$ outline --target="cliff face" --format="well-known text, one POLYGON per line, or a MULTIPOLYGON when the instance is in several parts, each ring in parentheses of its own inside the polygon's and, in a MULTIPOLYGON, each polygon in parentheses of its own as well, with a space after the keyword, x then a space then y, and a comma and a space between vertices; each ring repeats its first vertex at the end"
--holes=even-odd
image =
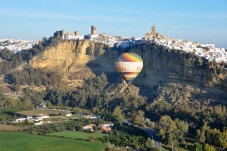
MULTIPOLYGON (((227 90, 227 74, 226 65, 211 63, 204 59, 196 56, 192 54, 187 54, 182 51, 176 50, 170 50, 163 47, 158 46, 151 44, 140 44, 142 45, 137 45, 127 50, 130 52, 134 52, 138 54, 142 57, 144 62, 144 66, 142 71, 133 83, 140 85, 157 85, 161 81, 169 81, 178 80, 195 84, 199 85, 210 86, 215 86, 224 90, 227 90)), ((113 74, 115 71, 115 60, 120 53, 119 50, 114 50, 107 47, 100 43, 96 43, 89 41, 66 41, 48 49, 38 56, 32 59, 29 64, 35 68, 39 68, 56 69, 59 71, 63 72, 65 76, 71 80, 76 79, 85 79, 95 75, 103 72, 112 74, 111 78, 116 78, 120 79, 119 74, 113 74)))
POLYGON ((97 58, 98 56, 103 54, 104 51, 102 50, 103 46, 102 44, 96 45, 95 44, 90 42, 91 41, 66 41, 62 43, 60 43, 55 47, 50 47, 40 54, 32 59, 29 63, 32 67, 37 68, 43 68, 51 70, 55 70, 60 71, 66 75, 68 74, 70 67, 72 71, 73 70, 72 66, 83 64, 85 64, 94 59, 95 55, 97 58))
POLYGON ((50 69, 57 68, 62 68, 63 70, 73 63, 73 51, 74 44, 72 43, 67 43, 69 42, 62 44, 60 44, 56 47, 52 47, 47 49, 47 50, 43 52, 39 55, 33 58, 29 63, 29 64, 35 68, 46 68, 50 69))
POLYGON ((170 50, 164 47, 157 46, 148 44, 145 44, 131 50, 132 51, 137 53, 141 55, 144 61, 144 66, 143 70, 135 82, 151 85, 151 84, 155 84, 160 81, 177 80, 183 80, 183 81, 199 85, 210 86, 216 86, 222 89, 222 88, 227 89, 227 72, 225 64, 220 64, 208 62, 205 58, 198 57, 193 54, 189 54, 179 50, 170 50))

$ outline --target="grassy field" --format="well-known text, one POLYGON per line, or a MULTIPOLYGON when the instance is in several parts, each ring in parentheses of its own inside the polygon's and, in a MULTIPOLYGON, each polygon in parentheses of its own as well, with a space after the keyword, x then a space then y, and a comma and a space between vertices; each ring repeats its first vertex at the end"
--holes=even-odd
POLYGON ((50 135, 58 136, 62 136, 76 139, 81 139, 88 140, 88 136, 89 137, 93 136, 91 137, 96 138, 102 137, 107 134, 95 133, 89 133, 74 131, 63 131, 61 132, 51 133, 50 135))
POLYGON ((37 151, 63 151, 61 150, 68 151, 76 151, 74 150, 83 151, 104 151, 105 146, 106 145, 93 142, 75 140, 62 138, 48 137, 29 134, 18 133, 14 132, 0 132, 0 150, 9 151, 37 151))
POLYGON ((81 115, 79 114, 71 114, 73 115, 67 118, 72 119, 77 119, 81 118, 81 115))
POLYGON ((6 125, 0 125, 0 131, 14 131, 23 130, 23 128, 18 126, 6 125))
POLYGON ((64 113, 67 111, 55 110, 29 110, 25 111, 21 111, 16 113, 28 116, 31 116, 39 114, 52 114, 52 113, 56 114, 60 113, 64 113))

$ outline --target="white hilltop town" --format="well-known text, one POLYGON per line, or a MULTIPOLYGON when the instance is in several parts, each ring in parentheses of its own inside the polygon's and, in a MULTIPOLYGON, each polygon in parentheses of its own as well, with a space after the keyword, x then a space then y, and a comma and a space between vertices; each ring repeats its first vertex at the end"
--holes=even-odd
MULTIPOLYGON (((198 56, 205 58, 209 61, 212 62, 223 62, 227 63, 227 50, 224 48, 216 48, 214 44, 205 43, 207 44, 201 44, 198 42, 193 42, 180 39, 175 39, 164 36, 156 31, 156 28, 154 24, 151 28, 151 32, 150 33, 146 33, 144 37, 133 37, 113 36, 109 36, 109 35, 105 33, 101 34, 98 34, 95 26, 91 26, 91 30, 90 34, 86 35, 80 35, 79 31, 72 32, 68 32, 64 30, 56 31, 53 36, 65 40, 82 40, 84 39, 93 41, 103 43, 110 46, 111 47, 115 46, 124 48, 132 46, 136 44, 139 44, 147 42, 149 43, 153 43, 167 49, 173 49, 183 51, 187 53, 193 53, 198 56)), ((19 40, 9 39, 0 39, 0 50, 2 49, 6 49, 6 48, 16 53, 21 50, 25 50, 30 48, 34 45, 38 43, 38 41, 19 40)))
POLYGON ((33 45, 38 44, 38 41, 30 40, 13 39, 0 39, 0 50, 3 49, 7 49, 15 53, 16 53, 22 50, 26 50, 32 48, 33 45))
POLYGON ((92 41, 99 42, 109 45, 111 47, 115 46, 124 48, 135 45, 136 44, 148 42, 158 44, 156 45, 162 46, 168 49, 174 49, 182 51, 189 53, 193 53, 198 56, 205 58, 211 62, 223 62, 227 63, 227 50, 224 48, 216 48, 214 44, 205 43, 207 44, 201 44, 197 42, 185 41, 187 40, 169 38, 160 34, 156 32, 156 28, 154 24, 151 28, 151 32, 150 33, 146 33, 144 37, 136 37, 138 38, 133 37, 113 36, 109 36, 105 33, 101 34, 97 34, 96 28, 95 26, 91 26, 91 33, 88 35, 81 36, 79 35, 79 31, 71 32, 66 32, 65 30, 57 31, 54 33, 54 37, 57 37, 66 40, 77 40, 88 39, 92 41))

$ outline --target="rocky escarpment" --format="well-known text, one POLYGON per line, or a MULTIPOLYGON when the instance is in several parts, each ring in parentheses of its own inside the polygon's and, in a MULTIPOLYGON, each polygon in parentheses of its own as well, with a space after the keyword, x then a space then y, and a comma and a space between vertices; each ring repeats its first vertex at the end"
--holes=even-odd
POLYGON ((85 40, 83 41, 67 41, 60 43, 55 47, 48 48, 48 49, 38 56, 32 59, 29 64, 36 68, 56 69, 64 73, 64 75, 71 80, 76 79, 79 77, 87 78, 103 72, 112 75, 111 78, 120 78, 119 74, 116 74, 115 67, 115 60, 120 53, 128 51, 138 53, 143 58, 144 66, 142 71, 133 83, 139 85, 149 85, 147 86, 157 85, 161 81, 170 81, 177 80, 210 87, 213 86, 217 87, 223 90, 227 89, 227 68, 226 64, 220 64, 208 62, 206 59, 178 50, 174 50, 148 43, 145 43, 125 49, 109 48, 103 44, 85 40))
POLYGON ((51 70, 56 70, 61 72, 65 75, 69 74, 69 69, 73 70, 73 68, 70 68, 76 65, 86 64, 90 61, 104 53, 103 46, 105 45, 101 44, 96 44, 90 41, 83 40, 85 41, 66 41, 58 44, 57 46, 53 47, 49 47, 43 52, 37 56, 32 59, 29 63, 32 67, 37 68, 43 68, 51 70))
POLYGON ((144 66, 143 70, 135 82, 149 85, 153 83, 154 84, 159 81, 178 80, 182 80, 186 82, 207 86, 216 86, 222 89, 227 89, 227 68, 226 70, 227 65, 223 63, 222 64, 209 62, 204 58, 198 57, 194 54, 187 53, 183 51, 170 49, 160 46, 157 46, 153 44, 142 44, 130 50, 141 55, 144 61, 144 66))

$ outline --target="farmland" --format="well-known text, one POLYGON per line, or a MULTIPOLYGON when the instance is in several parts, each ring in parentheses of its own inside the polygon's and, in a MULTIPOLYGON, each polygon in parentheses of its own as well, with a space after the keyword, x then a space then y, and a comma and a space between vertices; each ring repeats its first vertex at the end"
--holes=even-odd
POLYGON ((0 125, 0 131, 14 131, 23 130, 23 128, 18 126, 6 125, 0 125))
POLYGON ((22 151, 32 151, 30 150, 37 151, 59 151, 63 150, 72 151, 76 150, 87 151, 91 151, 89 150, 96 151, 100 151, 104 150, 105 146, 106 145, 94 142, 68 139, 64 138, 58 138, 45 136, 41 136, 28 134, 19 133, 13 132, 15 133, 9 132, 0 132, 0 146, 1 150, 8 151, 15 151, 13 150, 22 151))
POLYGON ((52 133, 49 135, 57 136, 61 136, 69 138, 78 139, 88 140, 89 137, 97 138, 105 136, 105 134, 97 133, 88 133, 76 131, 63 131, 61 132, 52 133))

